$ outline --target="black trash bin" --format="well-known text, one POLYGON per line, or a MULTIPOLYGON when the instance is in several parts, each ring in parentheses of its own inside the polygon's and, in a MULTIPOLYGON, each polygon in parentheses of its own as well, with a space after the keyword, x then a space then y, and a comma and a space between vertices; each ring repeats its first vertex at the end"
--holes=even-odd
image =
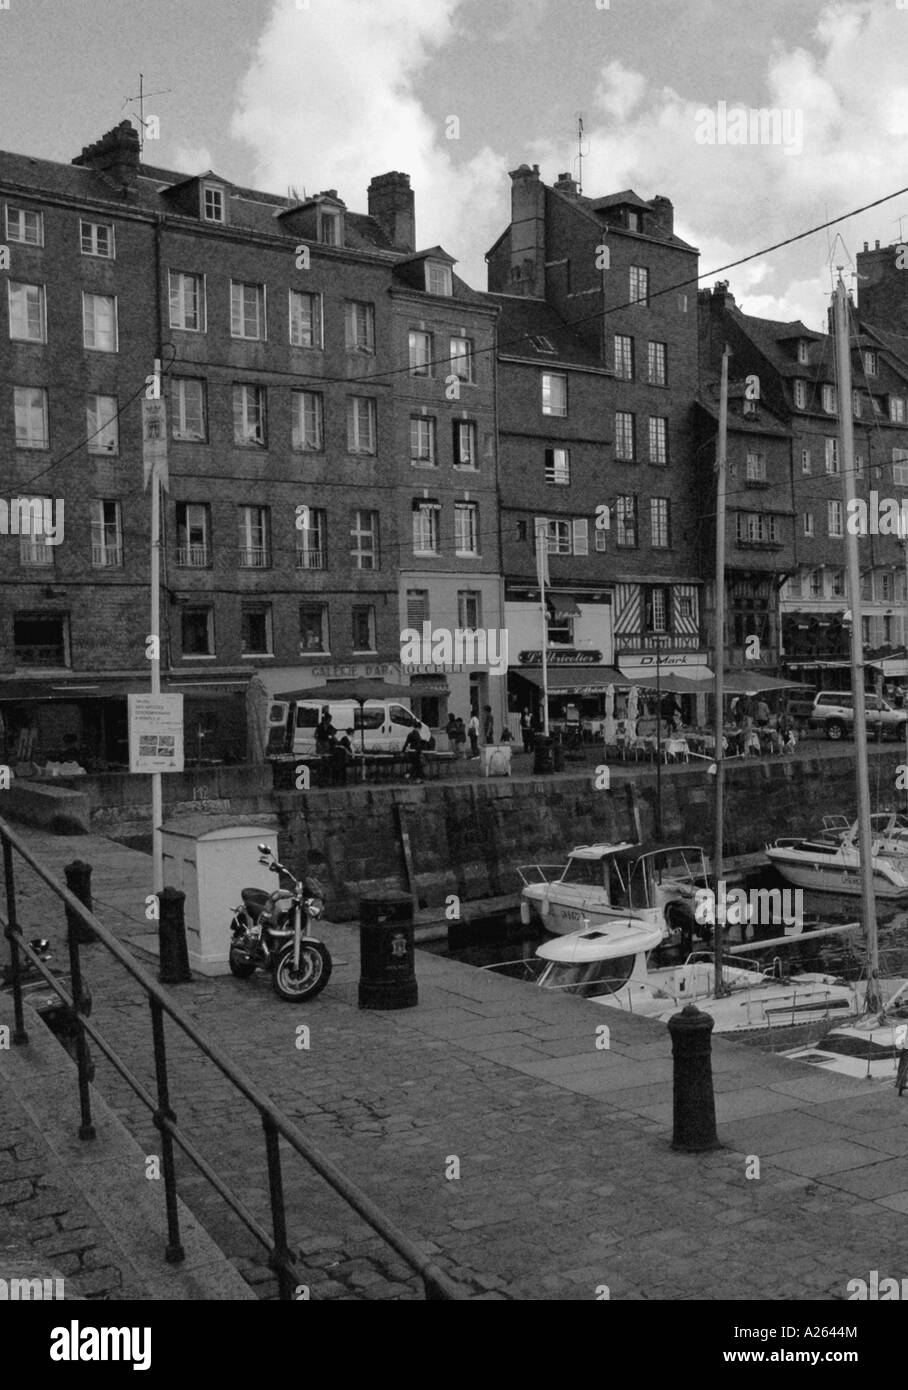
POLYGON ((564 771, 566 748, 560 736, 553 741, 552 755, 553 767, 553 772, 559 772, 564 771))
POLYGON ((408 1008, 418 1004, 418 989, 415 972, 415 945, 413 921, 413 900, 410 895, 397 892, 387 892, 360 899, 360 958, 359 1007, 386 1010, 408 1008))
POLYGON ((553 742, 550 736, 538 734, 535 736, 534 753, 534 764, 533 768, 534 774, 541 774, 550 773, 554 770, 553 757, 553 742))

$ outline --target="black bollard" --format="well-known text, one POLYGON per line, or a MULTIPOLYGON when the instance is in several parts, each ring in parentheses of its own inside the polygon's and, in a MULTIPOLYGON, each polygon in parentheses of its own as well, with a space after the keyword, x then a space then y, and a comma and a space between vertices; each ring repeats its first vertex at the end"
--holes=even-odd
POLYGON ((160 982, 170 984, 190 982, 192 978, 189 965, 184 916, 185 893, 172 887, 165 887, 157 896, 159 903, 159 967, 158 978, 160 982))
POLYGON ((711 1064, 711 1033, 715 1023, 711 1016, 688 1004, 668 1021, 668 1027, 672 1041, 674 1073, 674 1122, 672 1148, 677 1151, 693 1153, 713 1150, 721 1147, 716 1131, 715 1108, 711 1064))
POLYGON ((418 1002, 418 988, 415 973, 415 945, 413 921, 413 899, 409 894, 389 892, 360 899, 360 958, 359 1007, 386 1010, 414 1007, 418 1002))
MULTIPOLYGON (((92 910, 91 883, 92 865, 77 859, 64 867, 65 885, 90 913, 92 910)), ((70 907, 65 906, 68 930, 79 945, 93 944, 97 940, 95 932, 82 921, 70 907)))

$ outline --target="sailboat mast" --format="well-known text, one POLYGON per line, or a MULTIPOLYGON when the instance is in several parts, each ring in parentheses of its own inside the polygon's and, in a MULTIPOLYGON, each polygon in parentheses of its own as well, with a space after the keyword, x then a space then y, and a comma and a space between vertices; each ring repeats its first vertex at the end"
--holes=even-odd
POLYGON ((878 981, 879 969, 878 940, 873 872, 869 770, 868 764, 861 597, 858 540, 850 522, 855 512, 854 436, 851 405, 852 385, 847 294, 840 272, 833 298, 838 416, 845 517, 844 529, 847 567, 847 593, 852 616, 851 637, 851 658, 854 716, 854 733, 862 897, 862 915, 869 962, 869 975, 866 1000, 871 1011, 881 1007, 878 981))
POLYGON ((722 352, 719 417, 716 460, 715 635, 715 778, 713 875, 715 882, 714 941, 715 993, 718 998, 722 992, 722 935, 723 929, 718 906, 722 896, 718 885, 723 873, 724 853, 723 821, 724 817, 724 756, 723 752, 724 718, 725 602, 725 549, 728 390, 728 366, 730 351, 727 344, 722 352))

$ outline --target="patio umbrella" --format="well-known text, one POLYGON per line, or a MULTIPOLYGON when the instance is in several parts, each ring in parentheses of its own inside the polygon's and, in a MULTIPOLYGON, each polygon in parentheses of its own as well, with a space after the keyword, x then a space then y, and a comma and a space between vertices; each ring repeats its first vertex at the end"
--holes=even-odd
POLYGON ((627 719, 629 723, 635 723, 638 717, 639 703, 639 691, 636 685, 630 687, 627 698, 627 719))
MULTIPOLYGON (((377 678, 364 678, 336 681, 324 686, 309 688, 279 694, 273 698, 286 701, 309 700, 328 702, 352 701, 360 705, 361 723, 361 750, 365 752, 363 708, 368 700, 409 699, 416 693, 411 686, 390 683, 377 678)), ((421 687, 418 693, 426 693, 421 687)))
POLYGON ((605 693, 603 739, 606 744, 614 742, 616 723, 614 716, 614 704, 615 700, 614 685, 609 683, 605 693))

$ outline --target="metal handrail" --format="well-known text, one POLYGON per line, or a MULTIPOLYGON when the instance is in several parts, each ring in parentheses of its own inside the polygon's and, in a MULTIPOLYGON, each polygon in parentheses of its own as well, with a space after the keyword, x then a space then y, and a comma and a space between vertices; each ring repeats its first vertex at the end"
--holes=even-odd
POLYGON ((182 1260, 172 1142, 176 1143, 266 1249, 283 1299, 294 1299, 294 1288, 304 1283, 286 1245, 284 1196, 278 1142, 282 1137, 408 1264, 422 1279, 428 1301, 467 1300, 471 1294, 424 1255, 412 1239, 294 1125, 262 1090, 228 1057, 198 1029, 192 1020, 85 905, 39 862, 6 822, 0 818, 7 912, 0 915, 5 937, 9 940, 15 1017, 14 1044, 26 1044, 19 955, 22 951, 71 1011, 75 1023, 81 1112, 80 1139, 95 1138, 90 1109, 87 1033, 151 1113, 161 1135, 168 1223, 167 1261, 175 1264, 182 1260), (178 1125, 169 1101, 163 1019, 165 1013, 258 1111, 265 1133, 274 1238, 269 1235, 205 1160, 178 1125), (71 919, 81 922, 144 990, 151 1007, 157 1102, 85 1015, 78 942, 71 919), (73 986, 71 995, 25 941, 17 921, 12 849, 65 905, 69 925, 69 953, 73 986))

